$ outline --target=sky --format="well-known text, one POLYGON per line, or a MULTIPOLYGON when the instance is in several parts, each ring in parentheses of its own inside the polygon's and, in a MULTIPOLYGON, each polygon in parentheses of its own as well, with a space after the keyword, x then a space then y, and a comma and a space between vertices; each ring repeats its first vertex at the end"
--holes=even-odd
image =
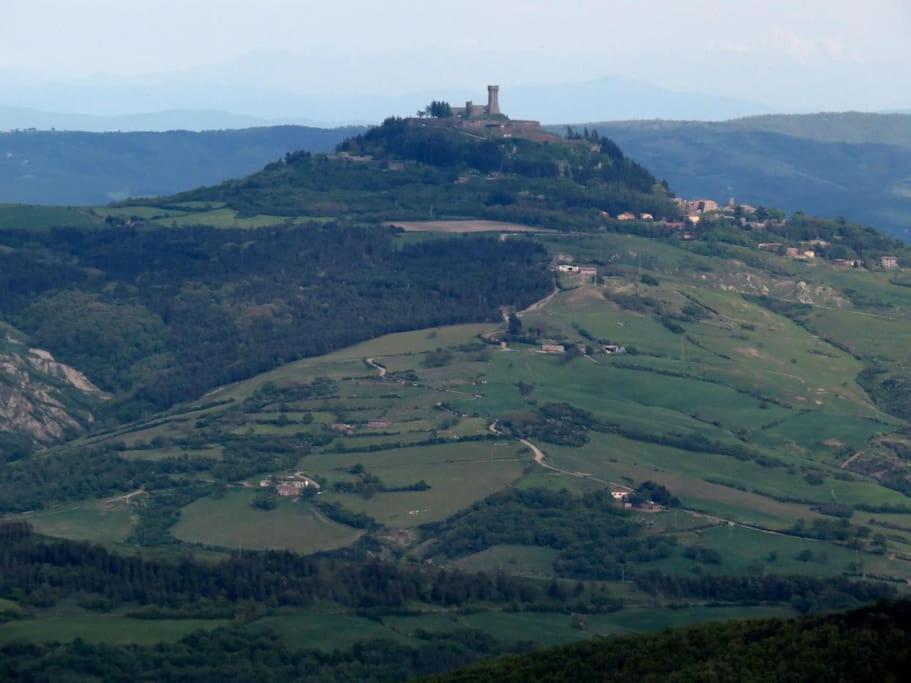
MULTIPOLYGON (((473 85, 583 82, 608 77, 625 77, 669 89, 747 100, 778 111, 911 109, 911 0, 484 0, 450 2, 401 0, 114 0, 7 0, 0 12, 0 85, 0 105, 34 106, 38 101, 25 86, 64 85, 73 111, 93 108, 72 89, 85 84, 189 84, 204 89, 210 85, 280 89, 288 92, 334 94, 398 94, 451 89, 460 91, 473 85)), ((116 113, 116 102, 104 102, 105 112, 116 113)))

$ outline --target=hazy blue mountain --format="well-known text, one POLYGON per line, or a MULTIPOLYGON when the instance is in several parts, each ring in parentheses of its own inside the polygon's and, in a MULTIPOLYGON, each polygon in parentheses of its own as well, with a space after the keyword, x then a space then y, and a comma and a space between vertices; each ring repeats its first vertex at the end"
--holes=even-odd
POLYGON ((260 117, 237 114, 226 111, 210 109, 175 109, 132 114, 108 115, 44 111, 25 107, 0 106, 0 130, 28 129, 81 131, 88 132, 190 130, 198 131, 250 128, 287 124, 311 126, 319 126, 321 122, 303 119, 277 121, 260 117))
POLYGON ((252 173, 291 150, 331 151, 338 142, 360 130, 352 128, 324 129, 293 126, 280 126, 229 131, 190 132, 186 131, 126 133, 48 132, 0 133, 0 202, 48 204, 101 204, 131 196, 164 195, 252 173))
MULTIPOLYGON (((389 114, 410 115, 429 100, 444 98, 455 104, 470 99, 478 102, 486 100, 486 81, 474 87, 439 88, 402 93, 372 93, 341 94, 325 91, 309 91, 263 83, 239 84, 163 76, 148 82, 93 80, 63 84, 38 84, 4 80, 0 73, 0 88, 6 104, 15 103, 21 107, 0 107, 0 128, 43 128, 101 130, 221 129, 273 124, 343 125, 380 122, 389 114), (74 101, 90 108, 81 114, 48 114, 69 111, 74 101)), ((767 105, 695 92, 677 92, 632 79, 613 77, 586 82, 554 84, 501 85, 501 106, 513 118, 531 118, 554 124, 566 121, 647 118, 664 118, 718 120, 769 112, 767 105)))
POLYGON ((669 182, 677 193, 691 197, 702 196, 725 202, 731 195, 748 204, 761 204, 827 216, 841 216, 888 230, 902 238, 911 238, 911 116, 859 114, 818 115, 793 117, 781 116, 751 118, 718 123, 654 121, 616 122, 587 124, 615 140, 626 153, 669 182))
POLYGON ((883 114, 860 112, 827 112, 825 113, 790 115, 786 114, 777 114, 747 117, 724 122, 721 127, 732 130, 761 130, 817 140, 835 142, 893 144, 911 147, 911 115, 898 112, 883 114))

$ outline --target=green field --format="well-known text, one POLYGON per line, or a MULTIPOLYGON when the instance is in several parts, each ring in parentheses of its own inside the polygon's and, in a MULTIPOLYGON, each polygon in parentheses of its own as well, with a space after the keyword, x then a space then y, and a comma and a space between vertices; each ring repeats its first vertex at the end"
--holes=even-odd
POLYGON ((465 556, 455 561, 453 565, 464 571, 493 573, 501 571, 514 574, 541 577, 548 577, 554 575, 553 561, 557 554, 555 550, 546 547, 501 545, 489 548, 480 552, 465 556))
POLYGON ((429 522, 442 520, 474 502, 509 485, 521 476, 524 465, 517 445, 512 442, 471 442, 377 451, 373 453, 326 454, 304 458, 299 467, 331 480, 355 464, 362 464, 369 472, 378 475, 389 488, 407 486, 423 480, 432 487, 425 491, 379 493, 368 499, 352 494, 326 494, 326 500, 339 502, 347 509, 368 514, 383 524, 394 527, 410 527, 429 522))
POLYGON ((358 531, 327 519, 304 502, 281 501, 276 509, 265 511, 252 508, 251 504, 256 494, 251 490, 231 490, 219 499, 211 497, 198 500, 181 510, 181 518, 173 532, 178 539, 191 543, 235 549, 286 549, 307 553, 337 548, 354 542, 359 535, 358 531))
POLYGON ((225 620, 182 619, 178 620, 154 619, 136 619, 116 614, 101 614, 78 610, 63 610, 75 613, 69 614, 43 614, 33 619, 18 620, 0 624, 0 643, 8 643, 16 641, 33 642, 67 642, 79 638, 87 642, 118 644, 150 645, 161 642, 173 642, 202 629, 213 629, 226 624, 225 620))
POLYGON ((37 230, 48 230, 61 227, 82 228, 94 228, 103 227, 104 223, 90 210, 70 207, 40 206, 0 204, 0 229, 5 230, 18 229, 37 230))
POLYGON ((102 543, 122 542, 129 536, 135 521, 135 504, 141 503, 142 497, 125 500, 121 498, 89 501, 65 505, 22 515, 18 518, 28 521, 42 534, 75 540, 81 540, 102 543))

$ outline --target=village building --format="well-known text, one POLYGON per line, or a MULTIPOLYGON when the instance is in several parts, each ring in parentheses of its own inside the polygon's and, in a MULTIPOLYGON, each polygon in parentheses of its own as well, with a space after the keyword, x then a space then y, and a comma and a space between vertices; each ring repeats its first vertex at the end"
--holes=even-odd
POLYGON ((628 212, 624 212, 617 215, 617 220, 622 221, 629 221, 636 220, 635 214, 628 212))
POLYGON ((625 347, 620 345, 614 344, 606 344, 601 347, 605 353, 610 355, 621 354, 625 353, 626 351, 625 347))
POLYGON ((276 488, 278 495, 282 497, 291 497, 295 496, 299 494, 299 489, 289 484, 285 483, 280 483, 276 488))
POLYGON ((645 212, 647 213, 641 213, 640 215, 640 219, 644 221, 650 221, 654 220, 654 218, 653 214, 649 213, 645 212))
POLYGON ((565 264, 561 264, 557 266, 557 271, 563 273, 576 274, 580 274, 580 267, 575 265, 565 264))
POLYGON ((542 352, 552 354, 561 354, 565 353, 565 346, 560 344, 543 344, 541 348, 542 352))
POLYGON ((597 268, 593 266, 581 266, 579 270, 579 274, 586 277, 593 277, 597 275, 597 268))
POLYGON ((764 243, 759 243, 758 248, 761 250, 771 251, 776 252, 780 249, 784 247, 784 244, 780 242, 762 242, 764 243))
POLYGON ((894 269, 898 268, 898 258, 895 256, 880 256, 880 266, 885 269, 894 269))

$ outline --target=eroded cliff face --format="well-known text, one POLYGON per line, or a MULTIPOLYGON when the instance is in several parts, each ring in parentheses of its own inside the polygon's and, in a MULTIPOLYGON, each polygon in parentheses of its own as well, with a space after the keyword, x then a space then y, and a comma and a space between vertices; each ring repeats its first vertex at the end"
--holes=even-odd
POLYGON ((0 348, 0 432, 12 432, 28 436, 38 445, 50 445, 84 431, 94 420, 90 407, 92 400, 104 399, 108 397, 81 372, 55 360, 51 354, 41 349, 30 348, 8 336, 0 348))

